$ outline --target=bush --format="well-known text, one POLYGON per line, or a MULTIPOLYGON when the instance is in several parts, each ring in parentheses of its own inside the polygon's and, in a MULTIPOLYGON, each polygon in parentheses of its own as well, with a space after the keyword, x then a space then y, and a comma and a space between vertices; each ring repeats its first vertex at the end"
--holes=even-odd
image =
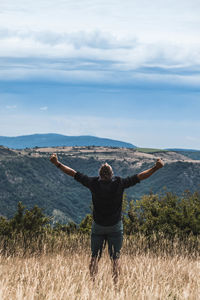
POLYGON ((141 199, 135 202, 131 201, 129 205, 127 216, 124 217, 124 222, 125 232, 130 235, 139 232, 148 236, 152 235, 154 233, 163 233, 167 237, 172 238, 176 235, 183 236, 192 234, 193 235, 200 235, 200 194, 196 191, 193 195, 189 192, 185 192, 183 196, 179 197, 172 193, 167 192, 163 195, 159 195, 155 194, 144 195, 141 199))

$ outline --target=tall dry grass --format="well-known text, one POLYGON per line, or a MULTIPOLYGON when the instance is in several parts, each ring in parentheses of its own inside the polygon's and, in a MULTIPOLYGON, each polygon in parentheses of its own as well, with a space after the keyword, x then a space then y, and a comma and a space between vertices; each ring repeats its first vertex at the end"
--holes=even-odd
POLYGON ((13 299, 22 300, 44 300, 48 299, 79 300, 109 300, 128 299, 126 300, 155 299, 184 299, 195 300, 200 299, 200 260, 197 251, 192 251, 192 246, 174 239, 173 243, 164 239, 150 241, 141 236, 136 238, 125 239, 121 259, 121 273, 117 285, 114 285, 112 278, 112 269, 106 248, 99 264, 99 271, 94 283, 90 277, 88 268, 90 257, 89 242, 89 238, 84 236, 73 236, 69 237, 63 236, 54 240, 54 244, 50 243, 43 243, 39 250, 34 252, 28 248, 26 253, 18 247, 16 252, 11 255, 0 254, 0 300, 13 299))

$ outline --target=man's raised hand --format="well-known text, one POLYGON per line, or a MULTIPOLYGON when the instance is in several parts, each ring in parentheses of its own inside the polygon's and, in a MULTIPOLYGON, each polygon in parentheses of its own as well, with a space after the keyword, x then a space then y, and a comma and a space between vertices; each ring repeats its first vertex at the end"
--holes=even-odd
POLYGON ((156 164, 155 165, 157 169, 159 169, 163 167, 164 165, 164 163, 161 159, 157 159, 156 164))
POLYGON ((56 153, 53 153, 50 158, 50 161, 55 165, 59 164, 58 163, 58 158, 56 153))
POLYGON ((50 157, 50 161, 63 172, 70 176, 74 177, 77 172, 73 169, 63 164, 58 161, 58 158, 56 153, 53 153, 50 157))

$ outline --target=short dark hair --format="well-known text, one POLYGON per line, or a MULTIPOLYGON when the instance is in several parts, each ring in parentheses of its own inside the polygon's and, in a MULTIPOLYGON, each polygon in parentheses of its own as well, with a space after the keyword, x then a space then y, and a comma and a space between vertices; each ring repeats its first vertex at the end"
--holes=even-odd
POLYGON ((111 166, 107 163, 103 163, 105 164, 102 164, 99 170, 99 174, 101 178, 101 179, 105 180, 109 180, 111 179, 113 175, 113 171, 111 166))

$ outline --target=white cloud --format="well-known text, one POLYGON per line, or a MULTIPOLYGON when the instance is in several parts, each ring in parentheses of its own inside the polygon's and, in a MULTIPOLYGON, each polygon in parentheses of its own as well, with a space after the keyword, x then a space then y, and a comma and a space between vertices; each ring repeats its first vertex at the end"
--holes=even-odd
POLYGON ((18 107, 15 105, 8 105, 7 104, 6 109, 11 110, 16 109, 18 107))
POLYGON ((166 79, 164 71, 171 72, 172 81, 180 82, 185 81, 189 83, 194 80, 199 84, 199 76, 187 77, 183 74, 178 76, 182 67, 191 70, 195 68, 200 69, 200 43, 199 39, 200 29, 200 6, 197 0, 180 0, 174 1, 170 0, 162 1, 154 0, 150 2, 146 0, 127 1, 113 0, 92 1, 88 0, 65 1, 59 0, 44 0, 40 1, 20 0, 16 2, 12 0, 3 0, 0 4, 1 17, 0 22, 0 35, 1 79, 30 79, 38 77, 66 80, 71 77, 75 80, 101 80, 108 81, 118 77, 120 82, 123 78, 140 77, 150 79, 153 75, 141 71, 142 68, 160 68, 163 72, 157 71, 157 77, 162 81, 166 79), (21 61, 12 60, 20 57, 21 61), (138 74, 134 73, 139 70, 138 74))
POLYGON ((169 0, 164 1, 156 0, 149 1, 147 0, 126 0, 126 2, 119 0, 69 0, 65 1, 61 0, 37 0, 33 1, 29 0, 2 0, 0 3, 1 17, 1 25, 5 24, 9 28, 17 28, 21 29, 28 28, 35 28, 37 31, 44 30, 63 32, 97 29, 105 30, 116 33, 123 36, 137 33, 141 37, 152 39, 159 36, 163 39, 167 40, 181 33, 187 34, 189 31, 194 33, 198 29, 197 26, 200 22, 199 17, 200 11, 199 0, 175 0, 177 1, 169 0), (171 35, 163 36, 166 32, 171 33, 171 35))
POLYGON ((0 47, 1 65, 0 80, 18 80, 45 79, 58 81, 109 82, 129 82, 137 80, 165 82, 169 80, 174 83, 185 83, 199 85, 200 55, 200 43, 193 44, 180 47, 180 45, 161 43, 157 45, 139 42, 136 38, 129 39, 120 39, 110 34, 106 34, 99 32, 68 34, 48 33, 45 38, 45 32, 38 33, 31 31, 29 35, 28 31, 22 33, 21 32, 7 32, 7 36, 5 39, 5 32, 0 32, 1 48, 0 47), (195 69, 196 74, 188 74, 186 73, 195 69), (183 68, 187 71, 182 73, 183 68))
POLYGON ((43 111, 47 111, 48 109, 48 107, 46 106, 42 107, 40 107, 40 110, 43 111))

